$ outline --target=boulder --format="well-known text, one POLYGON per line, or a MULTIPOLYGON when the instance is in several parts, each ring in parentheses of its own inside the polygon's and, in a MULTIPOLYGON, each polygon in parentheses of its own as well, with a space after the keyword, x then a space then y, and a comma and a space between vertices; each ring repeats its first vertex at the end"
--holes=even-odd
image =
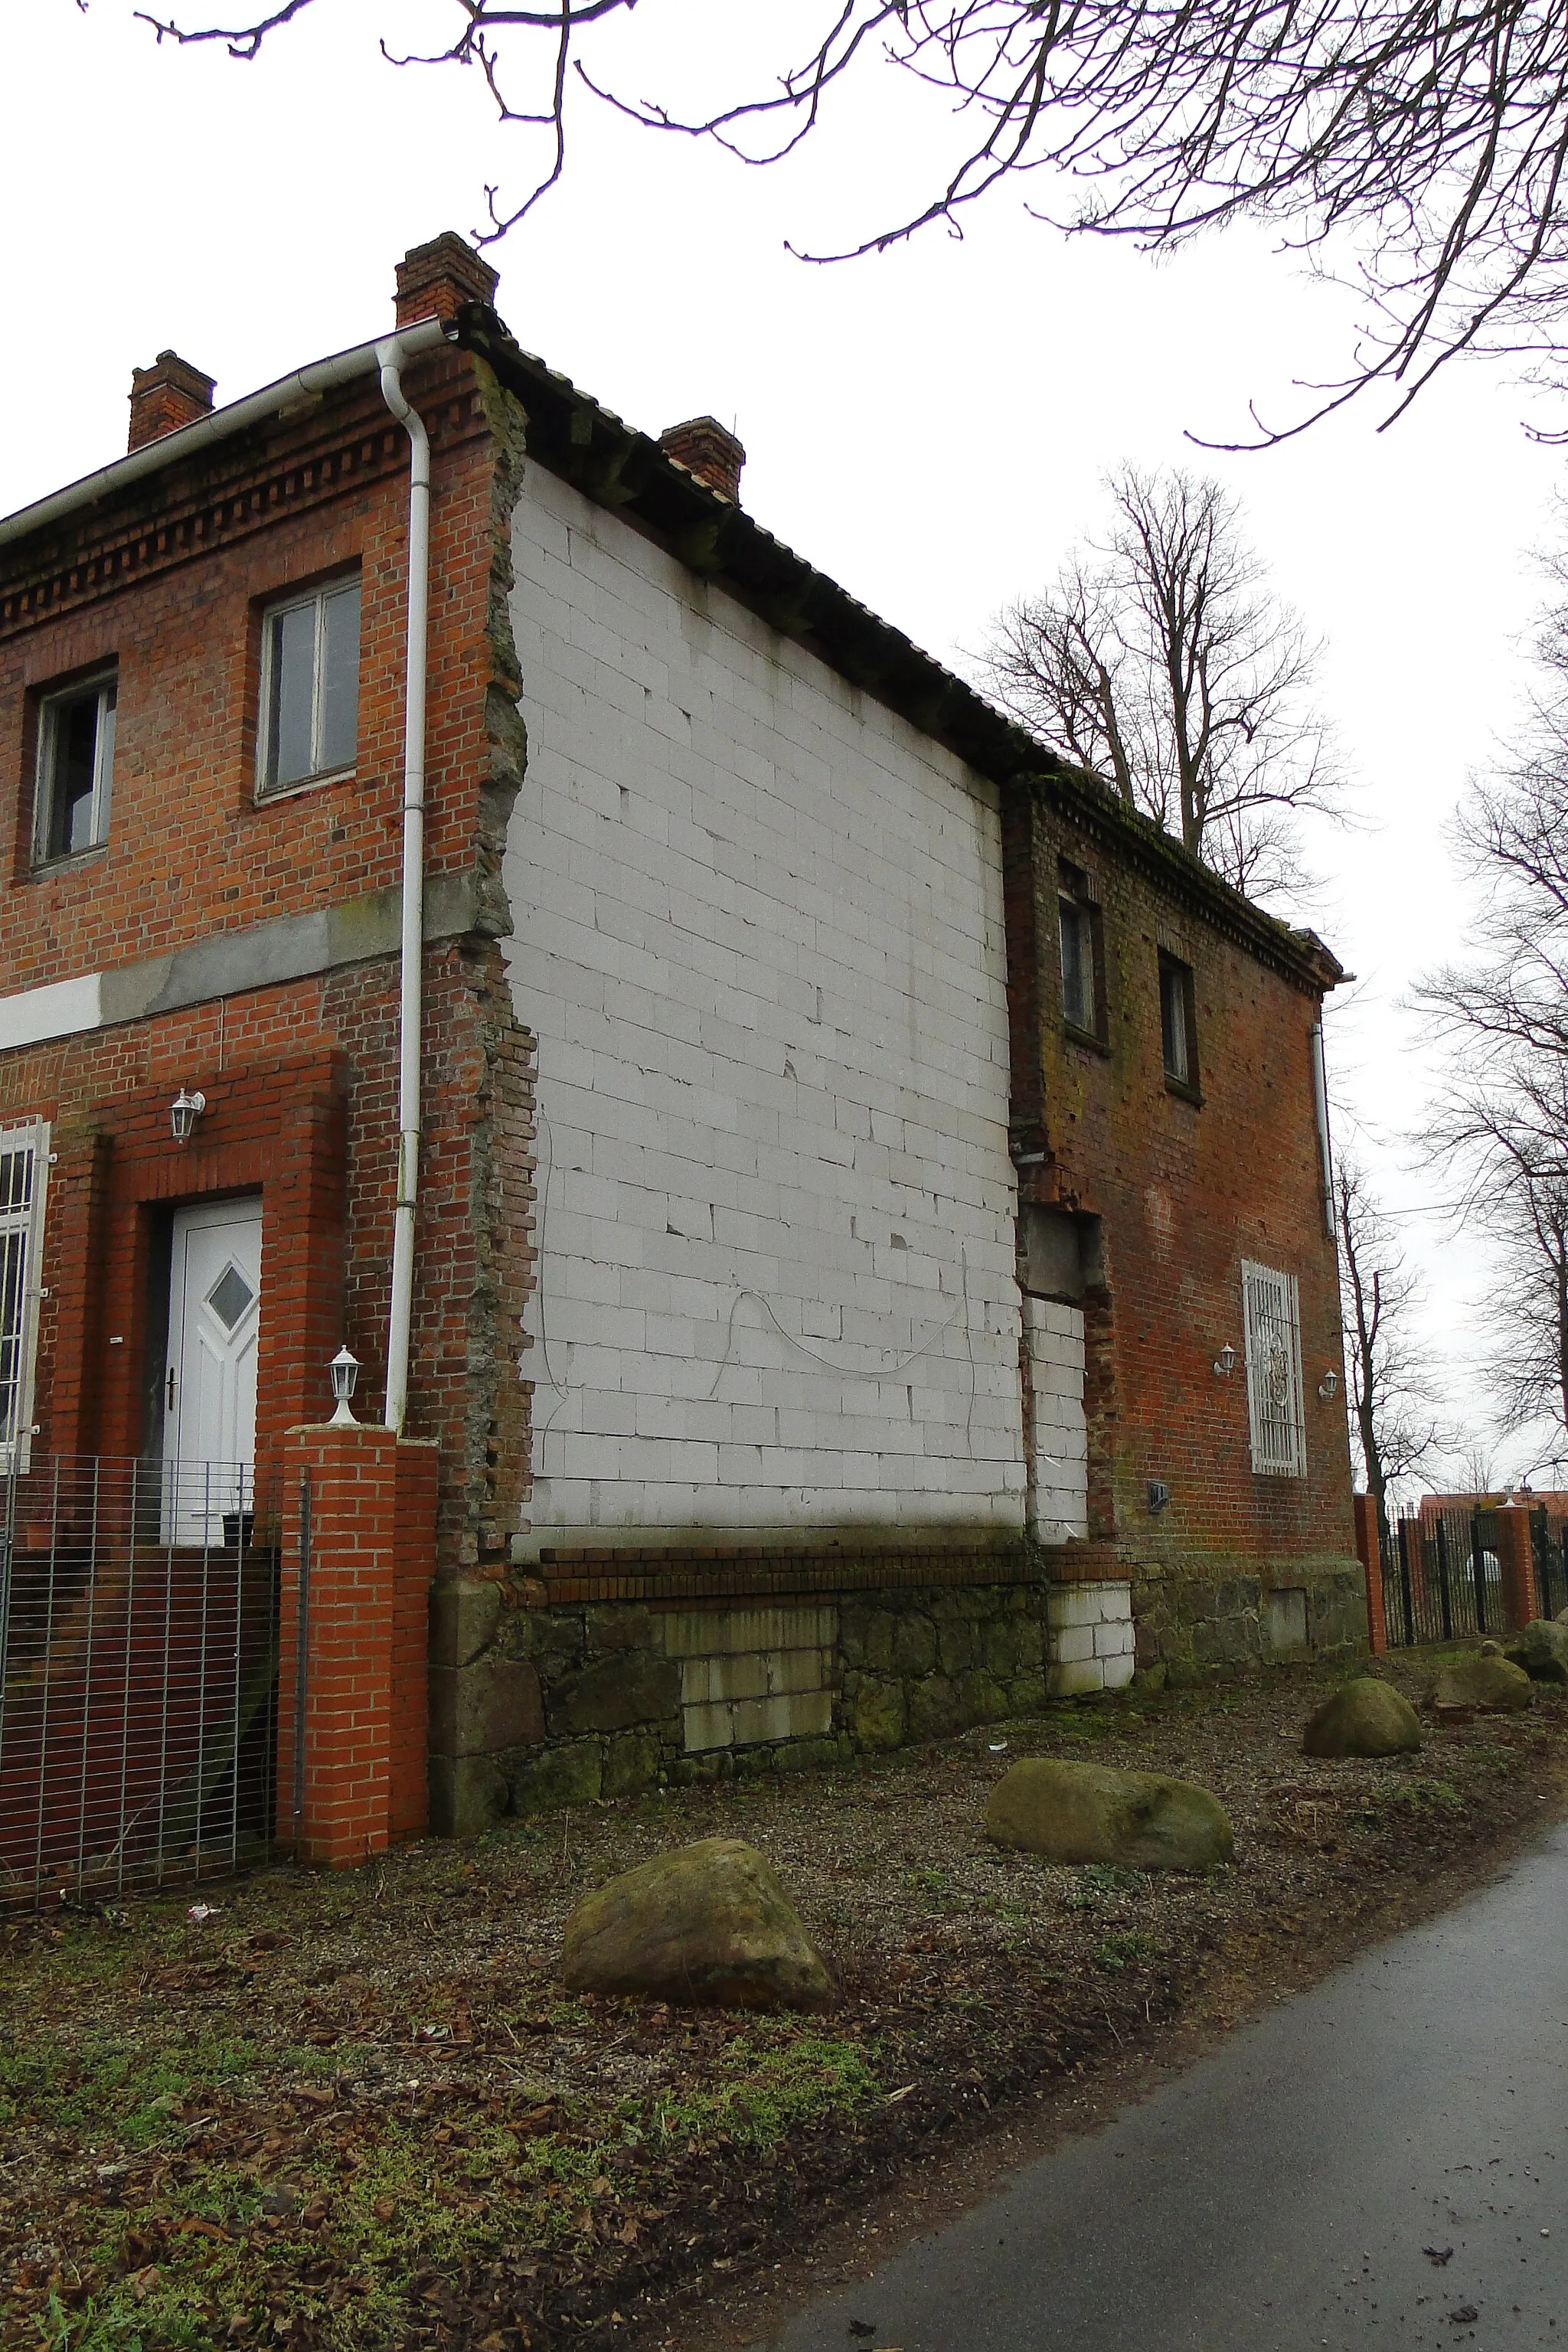
POLYGON ((1530 1707, 1535 1696, 1529 1675, 1499 1654, 1465 1660, 1438 1672, 1432 1700, 1439 1712, 1462 1709, 1487 1712, 1512 1712, 1530 1707))
POLYGON ((1304 1729, 1301 1747, 1306 1754, 1321 1758, 1378 1757, 1418 1751, 1423 1742, 1416 1714, 1405 1698, 1388 1684, 1373 1676, 1361 1676, 1345 1683, 1316 1709, 1304 1729))
POLYGON ((1212 1792, 1181 1780, 1082 1763, 1028 1758, 1014 1765, 992 1790, 984 1822, 985 1834, 995 1843, 1031 1852, 1059 1864, 1109 1863, 1130 1867, 1202 1871, 1233 1857, 1234 1839, 1230 1820, 1212 1792))
POLYGON ((1528 1623, 1505 1644, 1503 1654, 1530 1676, 1531 1680, 1568 1686, 1568 1622, 1536 1619, 1528 1623))
POLYGON ((826 2009, 837 2000, 836 1988, 768 1863, 753 1847, 737 1839, 712 1837, 658 1856, 582 1898, 566 1923, 563 1978, 573 1991, 639 1994, 669 2002, 748 2008, 826 2009))

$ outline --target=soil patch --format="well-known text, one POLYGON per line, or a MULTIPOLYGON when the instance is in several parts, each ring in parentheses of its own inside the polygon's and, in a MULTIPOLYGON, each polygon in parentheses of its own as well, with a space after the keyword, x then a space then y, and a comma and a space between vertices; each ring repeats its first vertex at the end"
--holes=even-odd
MULTIPOLYGON (((854 1769, 670 1791, 511 1825, 470 1847, 425 1843, 337 1880, 282 1869, 202 1892, 215 1915, 193 1921, 190 1895, 9 1924, 0 1963, 0 2343, 73 2352, 269 2345, 313 2352, 554 2352, 558 2346, 691 2345, 743 2280, 821 2280, 870 2229, 878 2199, 963 2146, 981 2162, 1016 2161, 1056 2110, 1080 2126, 1095 2096, 1134 2094, 1142 2070, 1368 1937, 1458 1892, 1552 1811, 1568 1754, 1568 1694, 1546 1694, 1528 1717, 1434 1725, 1420 1756, 1325 1763, 1300 1755, 1300 1726, 1335 1676, 1301 1669, 1215 1691, 1083 1705, 854 1769), (847 1997, 828 2018, 694 2011, 563 1993, 557 1973, 562 1923, 584 1891, 678 1843, 741 1835, 773 1863, 847 1997), (984 1801, 1003 1769, 1031 1754, 1179 1775, 1214 1789, 1236 1824, 1236 1862, 1202 1877, 1051 1864, 985 1843, 984 1801)), ((1422 1696, 1436 1657, 1393 1660, 1390 1678, 1422 1696)))

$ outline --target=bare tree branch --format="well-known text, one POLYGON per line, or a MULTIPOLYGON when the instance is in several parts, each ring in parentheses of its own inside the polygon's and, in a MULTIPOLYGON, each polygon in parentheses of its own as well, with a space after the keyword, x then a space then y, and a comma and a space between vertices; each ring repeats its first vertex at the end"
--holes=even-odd
POLYGON ((1435 1413, 1435 1392, 1408 1328, 1408 1312, 1416 1299, 1417 1286, 1363 1169, 1342 1154, 1335 1171, 1335 1206, 1341 1271, 1342 1304, 1353 1442, 1361 1455, 1366 1490, 1373 1498, 1383 1542, 1389 1542, 1389 1489, 1422 1468, 1443 1450, 1447 1442, 1435 1413))
POLYGON ((1238 506, 1216 484, 1179 472, 1153 477, 1130 467, 1110 478, 1110 530, 1064 563, 1053 586, 1001 614, 985 660, 991 689, 1007 709, 1066 757, 1109 776, 1124 800, 1172 832, 1239 887, 1261 894, 1300 881, 1296 818, 1304 810, 1333 811, 1342 783, 1327 728, 1309 700, 1317 653, 1296 615, 1266 590, 1264 566, 1241 538, 1238 506))
MULTIPOLYGON (((630 9, 635 0, 562 0, 559 7, 505 5, 502 0, 426 0, 456 29, 421 62, 478 65, 505 121, 547 131, 552 162, 530 202, 561 176, 570 90, 582 87, 648 129, 706 139, 760 166, 790 154, 875 73, 898 69, 946 100, 951 133, 935 129, 928 192, 908 211, 808 259, 826 260, 881 252, 938 224, 958 230, 967 211, 1013 178, 1042 191, 1033 214, 1071 233, 1121 237, 1157 250, 1241 216, 1267 217, 1314 270, 1342 269, 1365 305, 1359 341, 1342 376, 1310 385, 1306 414, 1286 425, 1258 425, 1259 441, 1285 439, 1374 387, 1388 393, 1390 424, 1451 359, 1479 352, 1515 359, 1560 391, 1568 382, 1568 213, 1562 197, 1568 143, 1568 13, 1554 0, 825 0, 818 36, 763 89, 687 113, 665 96, 631 99, 583 61, 577 36, 630 9), (515 102, 504 68, 537 79, 537 98, 515 102)), ((315 1, 285 0, 245 22, 201 25, 147 16, 161 39, 218 43, 246 59, 315 1)), ((498 206, 491 191, 491 237, 529 208, 498 206)))

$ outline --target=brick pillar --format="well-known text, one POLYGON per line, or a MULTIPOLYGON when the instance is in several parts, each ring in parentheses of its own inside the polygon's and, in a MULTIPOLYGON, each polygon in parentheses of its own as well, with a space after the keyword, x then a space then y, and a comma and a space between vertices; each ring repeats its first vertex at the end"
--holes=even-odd
POLYGON ((291 1428, 285 1440, 282 1508, 283 1565, 279 1701, 279 1834, 295 1844, 300 1860, 348 1868, 424 1826, 423 1795, 412 1790, 414 1750, 422 1783, 426 1717, 425 1623, 434 1559, 436 1449, 403 1445, 380 1426, 291 1428), (299 1714, 301 1532, 307 1509, 310 1531, 304 1613, 306 1628, 302 1738, 299 1714))
POLYGON ((1386 1654, 1387 1643, 1381 1555, 1375 1501, 1372 1496, 1359 1493, 1353 1496, 1355 1542, 1365 1577, 1370 1651, 1376 1656, 1386 1654))
POLYGON ((1528 1507, 1514 1505, 1500 1507, 1497 1512, 1502 1604, 1505 1622, 1510 1629, 1518 1630, 1537 1615, 1531 1517, 1528 1507))
POLYGON ((402 1441, 396 1448, 389 1833, 394 1842, 422 1836, 429 1826, 429 1630, 432 1584, 435 1576, 439 1455, 435 1441, 402 1441))

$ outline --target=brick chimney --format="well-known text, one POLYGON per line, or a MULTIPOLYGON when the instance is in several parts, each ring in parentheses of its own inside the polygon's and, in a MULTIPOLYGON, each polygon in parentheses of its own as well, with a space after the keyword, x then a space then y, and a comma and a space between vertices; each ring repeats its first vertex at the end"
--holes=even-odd
POLYGON ((658 446, 715 492, 735 504, 739 504, 740 481, 746 453, 737 437, 710 416, 704 415, 668 428, 658 436, 658 446))
POLYGON ((427 243, 410 249, 396 268, 395 320, 399 329, 434 316, 447 321, 468 301, 492 303, 500 275, 458 234, 447 230, 427 243))
POLYGON ((212 412, 215 381, 169 350, 159 352, 152 367, 133 369, 130 399, 129 451, 133 451, 212 412))

